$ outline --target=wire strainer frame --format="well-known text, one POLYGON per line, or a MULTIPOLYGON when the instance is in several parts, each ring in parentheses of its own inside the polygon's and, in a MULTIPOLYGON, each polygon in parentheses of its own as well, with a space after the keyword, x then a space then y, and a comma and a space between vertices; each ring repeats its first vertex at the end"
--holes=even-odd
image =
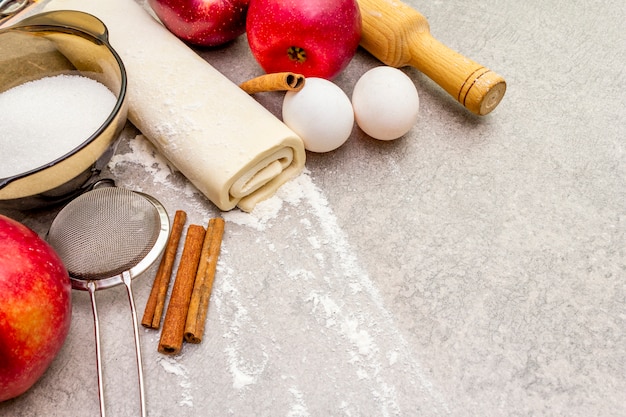
MULTIPOLYGON (((152 249, 149 251, 141 261, 127 271, 130 274, 131 278, 135 278, 144 272, 158 259, 166 245, 170 229, 169 217, 165 209, 161 203, 153 197, 147 194, 133 190, 134 194, 139 194, 153 204, 158 214, 160 222, 160 231, 152 249)), ((89 282, 93 282, 94 290, 101 290, 124 284, 123 273, 121 273, 105 278, 90 280, 70 276, 72 288, 79 290, 89 291, 89 282)))
MULTIPOLYGON (((96 291, 123 284, 126 288, 131 311, 136 355, 140 401, 141 416, 146 417, 145 393, 142 360, 136 309, 131 284, 132 280, 150 267, 162 253, 166 245, 170 230, 170 224, 168 215, 162 204, 151 196, 144 193, 124 189, 113 186, 107 186, 106 188, 115 189, 145 198, 155 208, 160 229, 151 249, 133 266, 121 272, 108 277, 91 279, 74 277, 70 272, 72 288, 89 292, 94 320, 94 331, 95 335, 98 389, 101 417, 105 417, 104 391, 100 334, 100 328, 95 295, 96 291)), ((88 196, 88 194, 97 190, 95 187, 94 190, 88 191, 79 198, 88 196)), ((54 231, 52 225, 50 231, 54 231)), ((72 201, 66 207, 70 206, 72 201)))

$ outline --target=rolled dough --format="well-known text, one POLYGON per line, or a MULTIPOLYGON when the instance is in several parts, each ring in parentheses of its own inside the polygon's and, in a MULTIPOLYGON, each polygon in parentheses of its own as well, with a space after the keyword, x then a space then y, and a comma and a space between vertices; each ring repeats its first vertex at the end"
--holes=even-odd
POLYGON ((250 212, 258 202, 271 197, 281 185, 299 174, 304 167, 305 152, 302 140, 276 117, 167 30, 134 0, 51 0, 43 10, 77 10, 89 13, 101 19, 108 28, 110 43, 123 60, 128 78, 129 119, 177 169, 181 171, 199 190, 221 210, 226 211, 237 207, 250 212))

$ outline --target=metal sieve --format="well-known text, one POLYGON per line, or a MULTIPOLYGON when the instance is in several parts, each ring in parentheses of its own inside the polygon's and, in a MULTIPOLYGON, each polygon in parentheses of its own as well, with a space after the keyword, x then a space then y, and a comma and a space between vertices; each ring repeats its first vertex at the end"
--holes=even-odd
POLYGON ((116 187, 104 187, 91 190, 74 199, 61 210, 52 222, 48 233, 47 240, 60 256, 69 272, 73 289, 89 291, 94 318, 100 411, 101 417, 105 416, 103 379, 99 323, 96 304, 95 291, 122 284, 126 286, 132 316, 135 344, 141 411, 141 415, 145 416, 145 395, 141 354, 137 321, 137 315, 131 287, 132 279, 144 272, 160 255, 166 244, 170 228, 169 218, 163 206, 154 198, 145 194, 116 187))

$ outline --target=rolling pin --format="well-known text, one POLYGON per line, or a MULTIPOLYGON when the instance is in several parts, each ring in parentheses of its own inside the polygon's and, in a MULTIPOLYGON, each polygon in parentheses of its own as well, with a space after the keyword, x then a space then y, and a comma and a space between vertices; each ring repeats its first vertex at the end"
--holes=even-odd
POLYGON ((434 38, 430 33, 429 23, 423 15, 404 3, 394 0, 358 0, 362 18, 362 33, 361 46, 385 64, 394 67, 412 66, 424 73, 470 111, 479 115, 486 115, 498 105, 506 92, 506 82, 500 75, 452 50, 434 38))

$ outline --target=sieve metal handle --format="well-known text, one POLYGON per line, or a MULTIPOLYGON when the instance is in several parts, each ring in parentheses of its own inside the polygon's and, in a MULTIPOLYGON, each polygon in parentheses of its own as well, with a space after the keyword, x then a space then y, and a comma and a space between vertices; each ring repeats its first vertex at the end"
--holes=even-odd
MULTIPOLYGON (((142 417, 146 417, 145 383, 144 382, 141 350, 137 317, 137 312, 131 287, 132 277, 128 271, 121 273, 121 278, 127 290, 131 312, 134 336, 138 377, 140 404, 140 412, 142 417)), ((97 288, 96 281, 87 281, 86 286, 90 296, 94 320, 94 326, 96 353, 98 389, 100 408, 100 417, 106 417, 104 394, 103 372, 99 322, 95 294, 97 288)))
POLYGON ((104 390, 102 366, 100 335, 100 328, 97 310, 95 294, 96 288, 94 281, 89 281, 87 284, 87 289, 90 296, 92 309, 94 320, 95 345, 96 351, 97 372, 98 390, 100 410, 100 417, 106 417, 104 402, 104 390))
POLYGON ((78 197, 61 210, 53 222, 48 233, 48 240, 65 262, 69 272, 73 288, 91 292, 96 332, 96 349, 98 365, 98 379, 101 413, 101 417, 105 417, 99 327, 96 310, 95 291, 123 283, 126 288, 131 310, 134 337, 141 412, 139 416, 146 417, 146 404, 140 339, 136 308, 131 285, 132 280, 147 269, 160 255, 166 245, 170 228, 169 218, 165 209, 157 200, 144 194, 114 187, 97 188, 78 197), (104 250, 114 244, 116 250, 111 252, 114 256, 91 260, 93 253, 104 250), (93 229, 94 224, 100 227, 113 228, 113 234, 107 233, 109 229, 93 229), (96 235, 93 246, 84 243, 96 235), (104 240, 102 234, 107 235, 104 240))
POLYGON ((131 286, 132 277, 129 271, 122 272, 122 278, 123 282, 126 287, 131 311, 133 326, 135 344, 137 367, 139 388, 141 416, 146 417, 145 391, 144 384, 142 360, 141 350, 139 336, 139 331, 137 321, 137 314, 131 286))

